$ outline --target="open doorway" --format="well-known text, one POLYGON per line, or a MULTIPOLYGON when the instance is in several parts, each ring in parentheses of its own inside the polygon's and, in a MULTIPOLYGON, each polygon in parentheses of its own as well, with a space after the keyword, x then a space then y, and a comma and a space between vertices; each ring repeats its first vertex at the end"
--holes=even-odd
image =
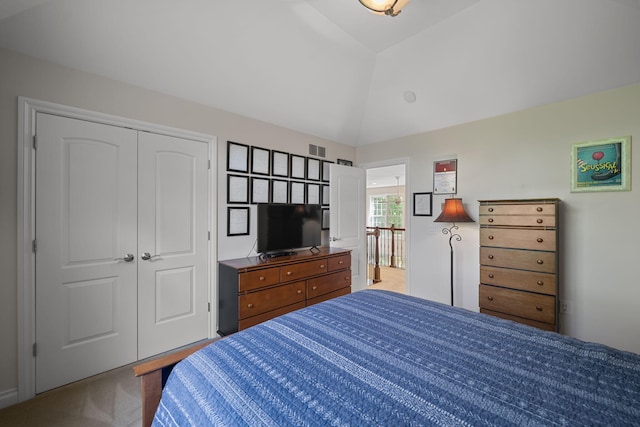
POLYGON ((383 289, 403 293, 407 293, 405 276, 407 257, 406 229, 408 204, 406 194, 406 164, 393 165, 367 168, 366 173, 367 186, 366 190, 367 222, 367 284, 369 288, 383 289))

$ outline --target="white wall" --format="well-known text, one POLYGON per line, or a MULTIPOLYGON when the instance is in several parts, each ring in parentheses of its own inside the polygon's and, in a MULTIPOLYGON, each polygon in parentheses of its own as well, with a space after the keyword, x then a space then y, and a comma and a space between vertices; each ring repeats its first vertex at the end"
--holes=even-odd
MULTIPOLYGON (((569 335, 640 353, 640 305, 640 264, 638 244, 640 237, 640 170, 632 172, 632 192, 570 193, 570 153, 572 143, 629 135, 640 144, 640 84, 560 103, 368 146, 357 148, 357 164, 364 164, 401 157, 411 157, 407 184, 412 192, 432 191, 433 160, 458 158, 458 193, 472 218, 478 219, 478 200, 484 199, 557 197, 561 199, 560 240, 560 298, 569 303, 569 312, 560 316, 561 331, 569 335)), ((449 250, 447 237, 441 234, 442 224, 432 222, 440 212, 444 196, 435 196, 433 217, 409 217, 410 246, 408 265, 409 288, 414 295, 449 303, 449 250)), ((462 242, 455 242, 456 305, 478 311, 479 251, 479 228, 476 224, 459 224, 462 242)), ((640 149, 632 149, 632 164, 640 169, 640 149)))
POLYGON ((73 70, 0 49, 0 146, 0 407, 14 399, 17 385, 17 249, 17 148, 18 96, 22 96, 206 134, 218 136, 218 188, 214 198, 218 198, 218 258, 223 259, 245 256, 251 249, 255 235, 255 221, 252 228, 252 237, 226 237, 226 140, 303 155, 307 155, 309 143, 326 147, 327 159, 334 161, 338 158, 355 160, 354 148, 177 98, 117 82, 94 75, 73 70))

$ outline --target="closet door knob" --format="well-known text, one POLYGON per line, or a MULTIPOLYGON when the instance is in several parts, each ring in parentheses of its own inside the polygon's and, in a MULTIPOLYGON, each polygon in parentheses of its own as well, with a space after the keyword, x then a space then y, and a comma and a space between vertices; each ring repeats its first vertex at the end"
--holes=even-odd
POLYGON ((141 256, 142 259, 146 261, 147 261, 153 258, 159 256, 156 254, 157 255, 152 255, 148 252, 144 252, 141 256))
POLYGON ((121 258, 116 258, 113 260, 117 261, 121 261, 120 260, 127 262, 132 262, 134 259, 134 255, 132 254, 125 254, 127 255, 121 258))

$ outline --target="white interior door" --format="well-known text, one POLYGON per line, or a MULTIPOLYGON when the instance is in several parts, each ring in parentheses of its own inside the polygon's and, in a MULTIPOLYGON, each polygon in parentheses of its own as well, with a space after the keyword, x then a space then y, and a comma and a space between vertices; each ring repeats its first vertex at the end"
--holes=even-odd
POLYGON ((36 121, 38 144, 36 155, 36 317, 36 393, 40 392, 132 362, 136 360, 137 266, 136 204, 137 198, 137 171, 136 131, 128 129, 38 113, 36 121))
POLYGON ((366 186, 366 178, 365 171, 360 168, 331 164, 330 169, 330 214, 329 225, 330 245, 352 250, 352 289, 355 291, 364 289, 366 285, 366 214, 365 210, 366 186))
POLYGON ((139 358, 144 358, 206 338, 208 334, 208 193, 208 147, 206 143, 173 137, 141 132, 138 139, 139 155, 138 284, 138 352, 139 358))

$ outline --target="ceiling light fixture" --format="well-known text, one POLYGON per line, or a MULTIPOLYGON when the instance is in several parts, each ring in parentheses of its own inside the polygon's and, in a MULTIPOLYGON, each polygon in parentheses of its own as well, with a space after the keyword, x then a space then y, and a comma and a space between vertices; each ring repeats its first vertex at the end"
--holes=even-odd
POLYGON ((385 15, 394 17, 398 15, 401 11, 401 9, 411 0, 359 0, 361 4, 372 12, 379 15, 385 15))

